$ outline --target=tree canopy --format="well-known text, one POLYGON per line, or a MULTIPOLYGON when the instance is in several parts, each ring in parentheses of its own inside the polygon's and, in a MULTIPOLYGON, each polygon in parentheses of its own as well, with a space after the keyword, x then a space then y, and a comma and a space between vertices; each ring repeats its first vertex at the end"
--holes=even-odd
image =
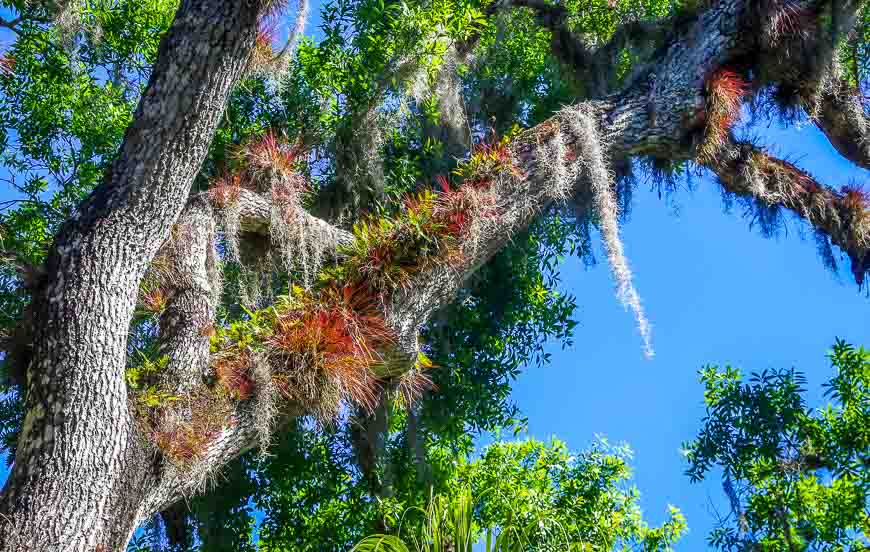
MULTIPOLYGON (((867 3, 788 0, 562 0, 331 0, 315 7, 269 0, 3 0, 0 26, 11 41, 0 57, 0 174, 9 189, 0 212, 0 326, 4 335, 0 435, 12 470, 0 503, 2 548, 108 550, 149 547, 250 550, 255 526, 260 549, 345 550, 369 533, 396 533, 408 509, 422 511, 466 493, 476 501, 472 520, 477 528, 523 527, 546 518, 550 527, 529 537, 532 549, 559 548, 559 532, 595 549, 668 549, 686 528, 677 509, 662 527, 649 527, 638 510, 625 450, 600 444, 572 456, 561 443, 499 443, 474 460, 475 438, 484 432, 521 430, 526 420, 510 398, 511 384, 524 366, 549 362, 544 343, 573 343, 575 298, 559 291, 559 263, 569 255, 594 264, 592 235, 600 235, 619 301, 634 314, 642 352, 653 356, 653 339, 618 231, 639 180, 649 176, 664 194, 694 173, 713 174, 726 197, 771 236, 789 215, 807 224, 832 269, 845 260, 859 287, 870 270, 868 196, 859 185, 827 185, 735 130, 743 115, 817 124, 839 154, 861 167, 870 167, 867 85, 867 3), (301 35, 312 8, 322 16, 318 39, 301 35)), ((839 407, 823 415, 804 410, 795 373, 764 373, 747 388, 734 371, 704 371, 710 415, 690 452, 692 478, 703 478, 712 464, 724 467, 738 526, 723 525, 712 541, 727 550, 757 542, 771 550, 860 545, 855 532, 866 523, 866 401, 866 354, 838 342, 832 358, 840 373, 831 383, 839 407), (776 467, 819 457, 818 467, 776 467)), ((427 525, 410 517, 409 535, 427 525)))

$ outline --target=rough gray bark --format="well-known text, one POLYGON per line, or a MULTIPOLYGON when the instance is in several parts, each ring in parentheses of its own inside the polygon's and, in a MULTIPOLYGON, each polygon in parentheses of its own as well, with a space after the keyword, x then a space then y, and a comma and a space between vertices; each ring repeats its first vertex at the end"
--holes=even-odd
MULTIPOLYGON (((209 369, 208 326, 213 323, 218 285, 214 264, 215 209, 206 195, 187 200, 191 184, 201 164, 231 88, 248 63, 259 15, 268 3, 264 0, 184 0, 164 42, 151 80, 116 161, 106 179, 58 234, 34 303, 35 332, 27 386, 27 414, 14 467, 0 502, 4 521, 0 533, 2 550, 117 550, 123 548, 137 523, 201 488, 206 478, 239 454, 259 444, 254 400, 237 402, 225 426, 193 465, 180 469, 158 457, 132 415, 124 378, 126 340, 139 282, 161 245, 169 258, 169 302, 160 324, 162 347, 171 360, 164 377, 176 390, 192 389, 209 369)), ((751 56, 759 44, 747 37, 763 36, 764 9, 777 9, 741 0, 722 0, 679 29, 624 91, 568 108, 511 143, 511 167, 498 175, 489 191, 495 215, 475 228, 475 239, 464 245, 462 266, 435 265, 388 299, 385 314, 405 353, 416 352, 418 331, 436 311, 455 298, 467 277, 551 206, 575 195, 588 195, 594 174, 589 152, 603 150, 614 161, 641 154, 690 159, 704 128, 705 81, 719 68, 751 56), (602 142, 589 149, 577 129, 580 123, 596 130, 602 142)), ((269 197, 241 189, 238 202, 239 224, 246 231, 269 236, 272 207, 269 197)), ((782 201, 865 264, 868 246, 846 222, 836 224, 782 201)), ((735 155, 729 154, 714 168, 733 191, 765 200, 765 189, 741 183, 735 155)), ((332 254, 349 235, 301 211, 296 223, 317 226, 332 254)), ((830 202, 840 197, 825 191, 830 202)))
POLYGON ((121 550, 136 526, 155 462, 138 432, 128 405, 124 376, 127 332, 140 279, 177 218, 204 157, 231 88, 245 68, 252 49, 262 2, 227 0, 183 0, 173 25, 162 43, 152 77, 125 137, 118 157, 103 182, 59 232, 46 264, 46 275, 34 294, 35 331, 27 381, 26 416, 14 465, 0 501, 2 550, 121 550))
POLYGON ((849 87, 842 80, 831 85, 831 89, 825 92, 820 100, 818 112, 814 120, 818 126, 824 133, 830 142, 843 157, 866 169, 870 169, 870 117, 860 95, 860 91, 849 87))

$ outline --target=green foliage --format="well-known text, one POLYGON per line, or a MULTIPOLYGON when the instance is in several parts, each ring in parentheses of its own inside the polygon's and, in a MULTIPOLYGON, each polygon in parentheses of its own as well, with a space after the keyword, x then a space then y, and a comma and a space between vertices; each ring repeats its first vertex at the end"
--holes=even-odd
MULTIPOLYGON (((412 549, 416 552, 471 552, 479 536, 479 531, 473 518, 474 505, 470 491, 464 488, 458 495, 450 500, 442 496, 433 496, 425 510, 420 509, 424 519, 419 534, 411 533, 405 535, 405 541, 412 542, 412 549)), ((403 540, 393 535, 380 534, 367 537, 354 546, 350 552, 409 552, 410 550, 403 540)), ((522 550, 517 539, 511 540, 514 531, 507 530, 499 534, 494 543, 488 540, 485 552, 522 550)))
MULTIPOLYGON (((327 274, 333 281, 357 278, 374 250, 387 246, 393 252, 384 272, 392 283, 405 281, 415 268, 408 259, 440 256, 447 241, 431 215, 432 197, 426 190, 436 175, 451 174, 461 160, 437 131, 445 114, 436 96, 437 80, 447 61, 455 62, 466 123, 475 137, 538 123, 563 104, 584 95, 583 85, 559 65, 550 51, 550 36, 525 9, 485 18, 486 3, 473 0, 400 1, 396 0, 337 0, 323 5, 322 41, 302 41, 289 71, 279 78, 253 73, 234 91, 195 187, 201 191, 232 162, 234 148, 269 129, 301 142, 310 155, 303 167, 316 193, 313 204, 320 213, 351 213, 349 223, 359 223, 351 257, 359 262, 327 274), (472 56, 447 59, 458 40, 473 46, 472 56), (417 197, 414 209, 401 209, 407 196, 417 197), (382 165, 383 178, 371 165, 382 165)), ((317 427, 305 420, 278 434, 272 456, 258 463, 249 455, 235 463, 219 490, 199 500, 182 526, 195 531, 201 550, 250 550, 254 506, 266 516, 260 531, 262 550, 344 550, 367 533, 394 529, 407 507, 426 507, 431 488, 448 493, 459 459, 470 457, 478 432, 523 427, 522 413, 509 399, 512 384, 524 366, 547 364, 544 342, 572 344, 574 298, 557 292, 559 262, 569 254, 589 255, 588 230, 554 209, 471 278, 462 298, 426 329, 425 354, 432 358, 431 375, 438 385, 414 410, 424 464, 410 449, 409 413, 393 407, 378 470, 390 475, 394 495, 373 497, 366 476, 360 472, 348 419, 337 420, 335 427, 317 427)), ((3 246, 19 258, 38 265, 58 225, 99 180, 112 160, 151 70, 160 38, 168 27, 178 0, 88 0, 71 47, 46 12, 34 13, 5 55, 15 62, 11 73, 0 64, 0 131, 4 165, 16 179, 16 192, 23 201, 1 215, 3 246)), ((242 270, 230 264, 223 266, 228 287, 219 310, 224 325, 216 329, 215 351, 231 344, 236 352, 263 349, 276 315, 296 307, 286 274, 275 277, 277 301, 273 310, 244 311, 232 289, 242 270)), ((600 42, 610 37, 615 21, 659 13, 667 3, 631 2, 612 10, 601 0, 590 9, 569 2, 573 27, 600 42)), ((14 328, 28 299, 12 269, 3 265, 0 292, 2 328, 14 328)), ((152 407, 173 399, 155 387, 162 360, 140 362, 128 372, 130 388, 152 407)), ((21 398, 11 387, 4 387, 4 402, 0 404, 0 436, 9 451, 20 424, 21 398)), ((129 349, 153 350, 155 316, 134 319, 129 349)), ((163 542, 159 525, 141 544, 163 542)), ((476 173, 507 168, 497 159, 476 173)), ((479 157, 462 165, 467 170, 479 157)))
POLYGON ((581 544, 593 550, 610 550, 636 546, 645 550, 668 550, 685 530, 685 521, 677 509, 670 507, 670 520, 660 528, 652 529, 644 522, 638 504, 639 494, 635 488, 626 485, 632 473, 628 463, 632 452, 625 446, 612 447, 603 439, 582 453, 571 453, 563 442, 555 440, 549 445, 533 440, 522 442, 493 444, 486 449, 480 459, 459 468, 456 480, 459 485, 468 485, 480 502, 475 509, 475 516, 483 526, 513 527, 523 532, 530 548, 536 550, 580 549, 581 544))
POLYGON ((723 470, 725 490, 733 515, 710 535, 711 544, 722 550, 744 550, 748 547, 771 551, 822 550, 864 550, 868 545, 868 494, 870 484, 870 351, 837 341, 828 356, 837 374, 826 384, 826 394, 834 401, 818 411, 808 408, 802 396, 804 377, 792 370, 753 374, 749 383, 743 383, 740 372, 728 366, 724 371, 712 366, 701 370, 701 378, 706 388, 707 415, 698 438, 686 446, 689 467, 687 473, 694 482, 705 478, 715 465, 723 470))
POLYGON ((275 551, 291 549, 305 552, 346 550, 367 532, 374 530, 381 519, 393 517, 401 513, 392 501, 379 501, 369 496, 368 488, 354 468, 354 460, 345 431, 330 428, 316 429, 298 421, 292 429, 277 440, 272 456, 265 461, 259 469, 257 492, 252 495, 257 507, 265 513, 259 530, 261 550, 275 551))
POLYGON ((435 219, 435 194, 430 191, 424 191, 406 201, 406 209, 402 209, 395 217, 383 216, 372 217, 355 224, 353 228, 354 241, 342 249, 348 260, 333 269, 328 267, 322 276, 324 281, 365 282, 377 293, 385 293, 407 284, 412 276, 421 269, 428 258, 438 255, 443 247, 438 238, 445 230, 444 224, 435 219))
POLYGON ((133 389, 140 389, 146 382, 151 381, 167 366, 170 360, 168 356, 161 356, 156 359, 152 359, 140 351, 137 351, 141 362, 130 367, 126 370, 125 375, 128 385, 133 389))
POLYGON ((671 545, 686 531, 685 521, 677 509, 671 507, 669 521, 659 528, 649 528, 643 520, 637 503, 638 491, 624 486, 631 474, 627 462, 630 452, 626 447, 610 447, 603 441, 581 454, 570 454, 563 443, 555 441, 550 445, 531 440, 526 442, 497 443, 488 447, 479 459, 461 463, 450 480, 445 494, 432 496, 426 509, 412 508, 404 513, 397 531, 402 540, 386 535, 374 535, 362 540, 353 550, 406 550, 407 542, 415 552, 440 552, 444 550, 471 550, 473 545, 485 536, 486 551, 611 550, 635 547, 645 550, 671 550, 671 545))

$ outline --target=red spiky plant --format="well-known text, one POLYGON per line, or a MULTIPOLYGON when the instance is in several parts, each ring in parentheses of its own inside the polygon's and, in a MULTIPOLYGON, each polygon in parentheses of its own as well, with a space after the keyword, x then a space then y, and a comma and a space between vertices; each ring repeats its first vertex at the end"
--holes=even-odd
POLYGON ((297 170, 299 161, 303 152, 302 145, 299 141, 293 144, 289 144, 273 130, 269 130, 263 135, 244 144, 237 153, 237 157, 243 169, 246 178, 255 188, 266 189, 271 189, 276 200, 285 200, 291 203, 297 202, 299 195, 307 190, 307 183, 303 177, 299 175, 297 170))
POLYGON ((448 177, 441 175, 435 177, 437 187, 440 189, 439 200, 439 214, 443 219, 447 233, 453 236, 458 237, 465 233, 471 221, 471 215, 469 211, 468 199, 467 194, 463 193, 461 189, 451 188, 448 177))
POLYGON ((812 178, 805 174, 795 170, 796 176, 795 174, 794 180, 807 194, 812 195, 816 194, 822 190, 818 183, 812 178))
POLYGON ((870 193, 859 184, 851 183, 841 188, 841 192, 842 196, 841 201, 844 206, 851 212, 859 212, 866 211, 870 202, 870 193))
POLYGON ((168 299, 164 290, 160 287, 156 287, 143 294, 141 302, 144 310, 150 313, 159 315, 165 310, 168 299))
POLYGON ((352 287, 361 286, 367 288, 372 296, 383 299, 394 290, 408 285, 413 277, 447 250, 449 237, 443 221, 436 216, 438 207, 436 194, 430 190, 425 190, 420 193, 406 196, 403 200, 403 209, 395 216, 368 216, 354 226, 354 241, 345 248, 347 259, 335 276, 339 280, 352 287))
POLYGON ((208 444, 215 435, 200 435, 195 428, 188 424, 182 424, 164 431, 155 431, 152 436, 154 442, 164 455, 176 464, 185 465, 191 464, 203 455, 208 444))
POLYGON ((249 164, 256 168, 265 169, 269 168, 277 170, 283 173, 294 173, 301 150, 301 146, 298 142, 288 146, 285 140, 280 139, 276 131, 270 130, 260 137, 247 143, 243 149, 243 155, 249 164))
POLYGON ((742 75, 732 69, 722 68, 711 75, 707 81, 706 87, 707 91, 706 126, 705 140, 700 149, 699 155, 704 161, 713 159, 721 146, 726 141, 733 126, 739 120, 743 98, 749 91, 749 84, 742 75))
POLYGON ((213 181, 209 193, 213 204, 220 209, 225 208, 236 203, 240 197, 242 185, 242 177, 238 174, 233 174, 225 173, 213 181))
POLYGON ((263 17, 260 21, 251 60, 251 67, 255 69, 265 69, 274 60, 275 56, 274 46, 278 32, 278 26, 276 20, 271 17, 263 17))
POLYGON ((165 456, 177 465, 184 467, 204 457, 209 445, 218 437, 224 426, 233 423, 229 418, 230 407, 226 402, 212 396, 207 392, 199 392, 191 396, 189 401, 184 401, 189 407, 189 416, 181 418, 169 408, 156 413, 156 419, 151 434, 154 443, 165 456))
POLYGON ((439 175, 436 179, 436 183, 440 191, 438 198, 436 212, 436 218, 446 226, 448 233, 458 238, 463 236, 467 231, 473 219, 478 218, 491 218, 496 217, 498 213, 494 208, 495 198, 489 194, 481 193, 487 191, 477 186, 467 186, 465 181, 461 187, 455 188, 451 187, 447 178, 439 175))
POLYGON ((500 213, 495 204, 497 199, 484 187, 480 185, 464 185, 458 188, 451 187, 446 177, 436 177, 436 183, 440 189, 438 196, 435 218, 445 229, 445 233, 451 238, 447 244, 445 258, 452 267, 460 267, 466 259, 459 245, 473 233, 473 225, 479 221, 497 219, 500 213))
POLYGON ((487 189, 492 186, 494 176, 507 170, 516 177, 520 176, 519 171, 515 164, 507 141, 498 139, 494 131, 490 139, 477 142, 472 148, 471 154, 468 160, 457 168, 456 174, 463 178, 463 187, 469 187, 481 189, 487 189))
MULTIPOLYGON (((288 358, 302 359, 307 365, 302 369, 318 372, 337 388, 342 399, 370 411, 377 407, 381 384, 375 374, 376 367, 384 363, 383 351, 395 344, 394 337, 369 290, 363 286, 326 287, 316 299, 304 298, 300 307, 280 314, 274 322, 272 335, 266 342, 272 352, 288 358)), ((294 395, 291 381, 286 377, 277 379, 276 384, 290 396, 294 395)))
POLYGON ((218 382, 231 398, 238 401, 247 400, 253 396, 255 389, 255 383, 250 371, 253 365, 250 352, 244 350, 235 354, 221 356, 214 361, 213 369, 218 382))
POLYGON ((852 233, 857 241, 862 242, 870 241, 870 193, 858 184, 851 184, 844 186, 841 190, 840 203, 849 214, 849 223, 852 229, 852 233))

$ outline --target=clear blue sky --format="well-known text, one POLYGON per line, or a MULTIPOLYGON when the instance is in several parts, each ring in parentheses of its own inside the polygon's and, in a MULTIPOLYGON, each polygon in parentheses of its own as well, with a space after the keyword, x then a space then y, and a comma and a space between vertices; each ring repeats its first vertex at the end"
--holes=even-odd
MULTIPOLYGON (((580 450, 601 433, 612 442, 628 442, 635 451, 635 481, 642 494, 642 507, 651 521, 664 521, 667 503, 681 507, 691 530, 677 550, 706 549, 705 537, 713 525, 710 502, 722 507, 721 483, 716 479, 692 485, 682 473, 685 466, 679 447, 696 434, 704 414, 703 391, 695 374, 704 363, 730 364, 748 371, 794 367, 807 373, 810 405, 822 404, 821 385, 832 373, 824 355, 837 336, 858 344, 870 345, 869 298, 850 279, 847 260, 839 278, 825 269, 817 255, 812 235, 801 241, 798 224, 789 224, 788 234, 776 239, 763 239, 738 213, 724 214, 717 184, 705 179, 696 181, 696 191, 677 194, 678 213, 646 188, 637 191, 630 221, 624 226, 623 237, 639 291, 652 324, 656 358, 645 361, 632 316, 616 302, 605 262, 587 271, 579 262, 568 262, 563 271, 563 289, 579 298, 574 348, 563 351, 554 344, 552 366, 526 370, 515 385, 513 397, 529 420, 530 435, 542 440, 554 435, 580 450)), ((840 159, 814 126, 784 131, 775 127, 763 131, 762 138, 826 183, 840 185, 852 180, 867 182, 869 174, 840 159)))
MULTIPOLYGON (((622 232, 638 288, 653 325, 654 360, 644 360, 632 317, 615 300, 606 262, 586 271, 578 261, 568 261, 563 270, 564 290, 579 298, 574 348, 565 350, 552 346, 552 366, 524 371, 515 385, 513 397, 528 417, 530 434, 542 440, 556 435, 574 449, 584 449, 598 434, 631 444, 635 451, 635 482, 643 495, 642 505, 650 521, 664 521, 667 503, 679 506, 687 516, 691 533, 678 545, 679 550, 704 550, 706 536, 713 523, 709 503, 723 504, 719 480, 693 485, 681 474, 685 466, 678 449, 696 433, 704 412, 701 389, 695 373, 705 363, 732 364, 748 371, 794 366, 808 374, 811 404, 821 404, 821 384, 832 374, 824 355, 836 336, 870 346, 867 294, 859 293, 846 270, 839 278, 827 272, 818 258, 811 236, 802 241, 798 225, 790 224, 787 234, 775 240, 762 238, 738 213, 724 214, 717 185, 698 178, 695 192, 682 191, 674 197, 678 210, 643 187, 636 192, 632 216, 622 232)), ((811 126, 783 131, 775 126, 762 132, 762 139, 830 185, 841 185, 850 181, 867 182, 869 175, 839 158, 821 134, 811 126)), ((315 0, 308 28, 316 37, 320 2, 315 0)))

